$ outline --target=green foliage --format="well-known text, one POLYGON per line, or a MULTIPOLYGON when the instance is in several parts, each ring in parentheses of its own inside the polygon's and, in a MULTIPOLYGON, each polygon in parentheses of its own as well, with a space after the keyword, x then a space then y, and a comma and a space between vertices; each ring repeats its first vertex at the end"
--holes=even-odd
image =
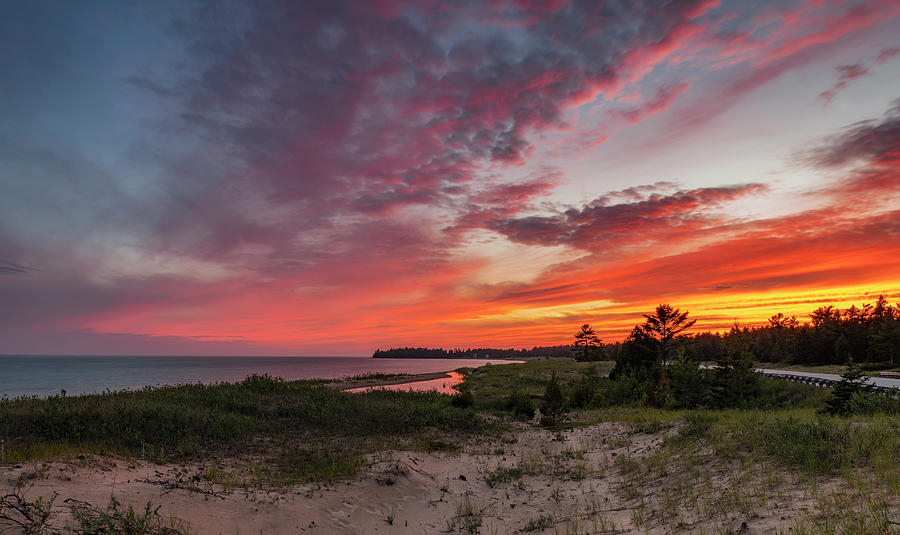
POLYGON ((840 382, 834 386, 831 399, 828 400, 822 412, 834 415, 848 415, 852 413, 853 407, 851 401, 854 396, 869 390, 866 384, 867 377, 859 366, 850 359, 843 374, 840 382))
POLYGON ((536 407, 530 396, 519 390, 515 390, 507 399, 505 407, 506 410, 518 418, 529 420, 533 418, 536 412, 536 407))
POLYGON ((73 511, 73 519, 78 523, 78 532, 87 535, 177 535, 184 532, 173 527, 166 526, 158 513, 158 508, 154 509, 148 500, 142 512, 135 511, 133 507, 122 508, 120 504, 113 494, 106 510, 102 511, 87 505, 76 507, 73 511))
POLYGON ((550 381, 547 385, 544 394, 544 403, 541 409, 541 425, 551 427, 561 423, 565 415, 565 396, 556 374, 557 373, 553 373, 550 381))
POLYGON ((543 393, 554 371, 563 389, 570 389, 580 380, 584 372, 592 366, 596 367, 600 376, 606 374, 612 366, 611 362, 594 362, 588 363, 575 361, 571 358, 559 359, 538 359, 519 364, 505 364, 501 366, 486 366, 468 371, 463 387, 473 393, 476 409, 508 413, 515 412, 514 407, 522 406, 525 411, 517 413, 520 417, 527 417, 528 405, 534 406, 532 399, 539 398, 543 393))
POLYGON ((667 368, 661 368, 659 375, 648 382, 643 396, 642 403, 646 406, 661 408, 674 406, 676 404, 666 369, 667 368))
POLYGON ((686 425, 680 431, 680 435, 684 437, 699 438, 705 438, 710 432, 714 419, 713 415, 706 411, 692 411, 685 415, 686 425))
POLYGON ((755 360, 748 340, 738 332, 734 332, 726 344, 725 351, 718 360, 718 366, 714 373, 712 390, 714 399, 712 404, 717 407, 759 407, 763 402, 760 398, 761 394, 760 383, 761 376, 755 372, 755 360))
POLYGON ((460 392, 451 396, 451 405, 455 407, 467 409, 474 406, 474 398, 471 392, 467 390, 464 390, 460 392))
POLYGON ((19 528, 20 532, 26 535, 47 533, 54 515, 53 507, 57 497, 55 493, 48 499, 40 496, 31 502, 27 497, 20 481, 7 495, 0 495, 0 525, 19 528))
POLYGON ((893 462, 893 458, 900 447, 900 440, 897 436, 896 430, 884 425, 854 425, 850 422, 831 419, 823 419, 812 422, 805 422, 789 418, 772 420, 761 427, 764 451, 777 457, 788 464, 801 467, 812 473, 833 473, 843 469, 851 469, 859 465, 886 461, 893 462))
POLYGON ((598 388, 600 380, 599 374, 596 366, 590 366, 570 391, 569 398, 569 406, 572 408, 584 408, 590 406, 593 401, 594 395, 598 388))
POLYGON ((360 453, 352 452, 336 451, 326 447, 293 451, 278 460, 278 466, 277 477, 281 480, 274 483, 285 485, 296 483, 321 482, 331 483, 353 475, 366 465, 366 460, 360 453))
POLYGON ((622 406, 632 406, 641 400, 645 389, 645 383, 639 381, 635 375, 629 373, 620 375, 615 380, 605 379, 601 379, 598 390, 594 395, 594 402, 595 406, 603 407, 622 406))
POLYGON ((285 455, 287 469, 292 465, 289 452, 313 450, 319 444, 341 444, 341 459, 326 457, 324 466, 295 461, 296 470, 289 470, 299 480, 339 477, 359 465, 351 460, 387 442, 395 443, 432 432, 442 433, 444 440, 486 430, 484 422, 472 408, 454 406, 452 397, 432 392, 405 392, 378 390, 363 394, 343 393, 319 381, 286 381, 266 376, 252 376, 239 383, 200 384, 153 388, 132 392, 117 392, 80 396, 55 396, 48 399, 24 398, 0 401, 0 436, 6 440, 4 456, 7 462, 30 458, 50 448, 115 453, 163 461, 185 459, 212 451, 243 454, 267 442, 276 445, 263 448, 267 455, 271 449, 276 459, 285 455))
POLYGON ((849 413, 854 414, 867 415, 882 414, 894 416, 900 414, 900 398, 896 395, 889 395, 881 393, 862 391, 852 393, 848 403, 849 413))
POLYGON ((616 360, 615 365, 609 375, 611 379, 617 380, 621 377, 629 376, 640 383, 646 382, 659 375, 659 355, 658 342, 648 335, 640 326, 636 326, 623 343, 616 360))
POLYGON ((526 532, 541 531, 552 528, 554 525, 554 519, 552 515, 542 515, 537 518, 530 519, 527 524, 523 527, 522 531, 526 532))
POLYGON ((686 352, 682 351, 668 369, 669 383, 672 396, 670 406, 674 405, 686 408, 697 408, 711 406, 714 395, 714 385, 706 371, 700 369, 696 361, 686 352))
POLYGON ((607 406, 632 406, 638 399, 645 406, 674 409, 719 409, 734 408, 757 409, 804 406, 820 406, 827 394, 826 390, 815 386, 765 378, 756 373, 749 346, 738 339, 732 339, 724 348, 715 367, 701 368, 688 348, 682 348, 675 359, 667 367, 658 369, 657 375, 640 381, 633 374, 621 375, 614 381, 600 383, 600 389, 595 395, 596 405, 607 406))
POLYGON ((504 467, 500 466, 485 475, 485 482, 490 489, 500 484, 506 483, 515 479, 521 479, 523 475, 523 471, 522 468, 516 467, 504 467))

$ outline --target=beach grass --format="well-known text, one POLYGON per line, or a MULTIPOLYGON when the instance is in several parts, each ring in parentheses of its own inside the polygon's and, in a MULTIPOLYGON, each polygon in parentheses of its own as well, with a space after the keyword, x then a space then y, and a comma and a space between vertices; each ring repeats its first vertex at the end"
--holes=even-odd
POLYGON ((607 375, 615 363, 611 361, 581 362, 566 358, 532 360, 522 363, 483 366, 473 369, 463 369, 467 379, 459 388, 472 393, 477 408, 484 410, 503 410, 508 398, 516 393, 529 397, 537 397, 541 395, 551 377, 555 372, 564 389, 575 385, 590 367, 595 367, 599 375, 607 375))
MULTIPOLYGON (((586 363, 563 359, 546 359, 463 370, 465 399, 432 393, 377 390, 362 394, 344 393, 327 381, 289 381, 254 375, 239 383, 148 388, 141 391, 0 400, 0 464, 100 453, 166 462, 191 462, 199 466, 202 479, 224 488, 283 488, 299 483, 331 483, 359 474, 384 451, 398 449, 505 456, 507 444, 490 441, 538 425, 539 417, 524 423, 511 399, 542 409, 544 392, 554 373, 567 399, 588 381, 595 391, 586 406, 568 407, 565 419, 544 431, 562 442, 564 434, 585 426, 604 425, 615 432, 603 444, 577 443, 494 464, 480 472, 485 487, 505 491, 531 488, 534 478, 547 477, 558 482, 610 478, 612 491, 630 511, 629 524, 638 530, 667 524, 688 532, 699 524, 722 526, 721 533, 740 532, 741 522, 775 503, 803 502, 792 533, 894 533, 900 489, 900 472, 895 457, 900 448, 900 417, 895 413, 858 414, 848 418, 820 413, 832 389, 762 378, 763 407, 695 410, 656 408, 637 400, 613 403, 605 391, 616 386, 605 376, 612 363, 586 363), (597 451, 619 453, 597 462, 597 451)), ((597 502, 584 512, 534 516, 521 527, 524 531, 559 530, 581 532, 589 524, 597 532, 616 531, 597 502)), ((493 513, 481 496, 462 495, 447 525, 455 531, 478 533, 493 513)), ((549 495, 558 508, 569 498, 559 491, 549 495)))
POLYGON ((0 401, 0 463, 9 463, 82 453, 112 454, 161 462, 197 460, 214 457, 251 457, 263 460, 272 476, 269 482, 282 485, 308 481, 331 481, 356 473, 364 464, 363 455, 390 448, 429 449, 431 444, 446 452, 472 435, 486 432, 492 426, 472 408, 454 406, 450 397, 435 393, 378 390, 362 394, 349 394, 330 387, 327 381, 287 381, 266 376, 252 376, 239 383, 194 384, 75 396, 56 395, 46 399, 22 398, 0 401))

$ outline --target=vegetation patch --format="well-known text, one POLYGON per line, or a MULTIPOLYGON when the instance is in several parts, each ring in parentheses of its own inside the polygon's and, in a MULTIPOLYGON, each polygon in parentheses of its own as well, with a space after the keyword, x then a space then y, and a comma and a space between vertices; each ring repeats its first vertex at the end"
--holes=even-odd
POLYGON ((489 424, 471 407, 458 406, 451 397, 435 393, 378 390, 362 394, 338 392, 322 381, 287 381, 266 376, 252 376, 239 383, 196 384, 79 396, 58 395, 47 399, 23 398, 0 401, 0 436, 4 443, 0 464, 40 458, 58 452, 118 454, 163 462, 227 456, 271 458, 265 472, 273 485, 318 480, 329 481, 349 475, 363 467, 362 455, 387 448, 404 448, 451 450, 472 435, 497 430, 496 424, 489 424))
POLYGON ((484 478, 488 487, 492 488, 498 485, 523 478, 523 469, 519 467, 501 467, 487 473, 484 478))

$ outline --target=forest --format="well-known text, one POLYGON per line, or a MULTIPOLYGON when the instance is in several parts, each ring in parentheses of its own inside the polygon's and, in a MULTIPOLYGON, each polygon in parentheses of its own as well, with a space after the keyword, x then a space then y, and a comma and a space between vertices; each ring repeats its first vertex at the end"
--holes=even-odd
POLYGON ((507 359, 511 360, 540 357, 572 357, 572 346, 568 345, 555 346, 533 347, 529 349, 501 349, 491 348, 455 349, 409 347, 393 348, 386 350, 376 350, 372 358, 438 358, 461 359, 507 359))
MULTIPOLYGON (((770 317, 765 325, 753 327, 734 325, 728 333, 697 333, 686 338, 684 349, 699 362, 715 361, 732 346, 738 345, 746 348, 754 360, 762 362, 814 365, 845 364, 850 359, 870 369, 891 368, 900 365, 900 303, 893 306, 882 296, 873 304, 865 304, 842 310, 832 305, 820 307, 809 313, 809 322, 801 322, 795 317, 779 313, 770 317)), ((623 346, 615 344, 607 349, 612 353, 608 358, 613 361, 623 346)))
MULTIPOLYGON (((715 362, 738 345, 753 360, 759 362, 813 365, 844 364, 850 359, 868 369, 891 368, 900 366, 900 302, 892 306, 882 294, 874 304, 855 305, 843 310, 831 305, 819 307, 809 314, 809 322, 779 313, 770 317, 765 325, 749 326, 733 325, 730 331, 724 333, 702 332, 690 334, 680 333, 665 350, 680 353, 699 362, 715 362)), ((573 357, 577 360, 596 360, 619 361, 624 353, 633 353, 648 348, 649 343, 638 325, 623 342, 605 343, 595 336, 591 327, 586 324, 576 336, 575 344, 517 349, 476 348, 472 349, 454 349, 406 347, 375 351, 373 358, 395 358, 522 359, 541 357, 573 357)), ((650 352, 659 352, 657 347, 650 352)))

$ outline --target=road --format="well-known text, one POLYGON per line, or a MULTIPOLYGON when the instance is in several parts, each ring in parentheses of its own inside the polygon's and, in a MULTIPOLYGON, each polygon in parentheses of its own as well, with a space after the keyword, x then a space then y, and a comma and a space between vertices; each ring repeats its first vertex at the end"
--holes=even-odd
MULTIPOLYGON (((841 381, 841 376, 837 374, 815 373, 788 370, 766 369, 757 369, 758 372, 768 375, 775 376, 782 376, 795 379, 804 377, 812 379, 818 379, 830 381, 841 381)), ((873 377, 869 379, 868 384, 879 387, 900 389, 900 379, 887 378, 883 377, 873 377)))

